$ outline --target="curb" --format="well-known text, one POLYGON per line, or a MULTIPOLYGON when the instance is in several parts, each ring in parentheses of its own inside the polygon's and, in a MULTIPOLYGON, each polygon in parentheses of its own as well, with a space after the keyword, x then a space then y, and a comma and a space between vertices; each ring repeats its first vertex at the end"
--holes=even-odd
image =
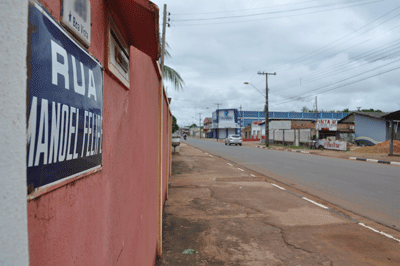
MULTIPOLYGON (((307 151, 293 150, 285 149, 287 150, 279 150, 282 151, 288 151, 300 153, 309 154, 311 153, 307 151)), ((265 149, 265 146, 257 146, 257 148, 260 148, 265 149)))
POLYGON ((373 159, 369 159, 353 157, 349 157, 350 160, 355 160, 371 162, 379 163, 383 164, 400 165, 400 162, 383 161, 381 160, 373 159))
MULTIPOLYGON (((381 160, 373 159, 369 159, 354 157, 349 157, 350 160, 355 160, 371 162, 379 163, 384 164, 395 165, 400 166, 400 162, 385 161, 381 160)), ((288 150, 281 150, 284 151, 296 152, 299 153, 310 154, 310 152, 304 151, 294 150, 290 150, 286 149, 288 150)), ((256 148, 264 148, 265 150, 265 147, 256 146, 258 147, 256 148)))

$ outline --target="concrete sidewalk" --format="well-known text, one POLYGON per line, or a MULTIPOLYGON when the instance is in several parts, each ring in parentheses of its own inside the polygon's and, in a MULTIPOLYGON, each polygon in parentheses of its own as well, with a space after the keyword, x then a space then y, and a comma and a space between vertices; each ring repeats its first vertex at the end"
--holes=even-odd
POLYGON ((173 173, 169 183, 169 194, 164 211, 163 240, 163 255, 156 265, 283 265, 324 265, 400 265, 400 232, 391 229, 341 209, 335 206, 264 177, 182 143, 180 149, 180 153, 173 156, 173 173), (193 249, 198 252, 194 254, 181 254, 185 249, 193 249))

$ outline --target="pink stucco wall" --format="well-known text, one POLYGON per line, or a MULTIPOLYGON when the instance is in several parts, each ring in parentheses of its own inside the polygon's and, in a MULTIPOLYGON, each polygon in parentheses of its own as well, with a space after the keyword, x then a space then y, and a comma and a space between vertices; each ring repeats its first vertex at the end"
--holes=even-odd
MULTIPOLYGON (((36 198, 28 201, 28 220, 30 265, 154 265, 156 255, 157 237, 159 184, 158 167, 158 127, 159 115, 158 110, 160 81, 151 58, 135 48, 131 47, 131 64, 130 89, 125 89, 108 71, 104 71, 103 144, 103 166, 101 170, 60 187, 36 198)), ((92 0, 92 43, 89 50, 105 67, 105 0, 92 0)), ((163 198, 165 200, 168 164, 170 160, 168 132, 171 115, 165 97, 164 100, 164 120, 169 122, 163 124, 164 151, 163 160, 164 173, 163 178, 163 198)), ((58 19, 60 11, 59 1, 46 0, 42 1, 54 16, 58 19)))
MULTIPOLYGON (((170 144, 171 138, 171 136, 169 132, 171 132, 170 123, 172 123, 172 118, 170 112, 168 108, 167 99, 164 93, 163 108, 163 158, 165 162, 163 165, 163 188, 167 187, 168 183, 168 179, 170 175, 169 170, 169 158, 171 143, 170 144)), ((166 200, 166 196, 167 190, 165 189, 163 191, 163 199, 166 200)))

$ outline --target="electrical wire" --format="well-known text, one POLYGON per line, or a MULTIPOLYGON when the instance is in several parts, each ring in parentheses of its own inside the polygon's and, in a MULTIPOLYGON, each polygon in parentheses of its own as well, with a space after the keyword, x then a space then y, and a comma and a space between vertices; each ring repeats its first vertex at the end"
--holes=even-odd
MULTIPOLYGON (((328 4, 315 6, 298 8, 290 10, 276 11, 266 12, 262 13, 250 14, 243 15, 227 16, 222 17, 206 18, 183 19, 179 19, 173 20, 174 22, 181 21, 198 21, 219 20, 224 19, 239 18, 261 16, 275 14, 279 14, 291 12, 300 11, 305 10, 319 8, 323 8, 338 5, 349 4, 353 2, 348 2, 344 1, 345 2, 339 2, 336 4, 328 4)), ((363 0, 355 0, 354 2, 359 2, 363 0)))
POLYGON ((358 4, 342 7, 314 11, 312 12, 308 12, 296 14, 279 16, 271 17, 256 19, 246 20, 232 21, 220 22, 208 23, 188 24, 175 24, 173 23, 177 21, 180 22, 177 20, 171 20, 170 25, 171 23, 171 27, 193 26, 211 25, 226 24, 239 23, 256 21, 273 19, 284 18, 306 15, 324 12, 338 10, 344 9, 352 7, 361 6, 375 3, 385 1, 387 0, 375 0, 377 1, 373 1, 365 3, 358 4))
POLYGON ((294 3, 292 3, 281 5, 275 5, 271 6, 261 7, 246 9, 237 10, 219 11, 212 12, 194 13, 190 13, 172 14, 172 16, 190 16, 194 15, 213 14, 219 14, 237 12, 241 12, 253 10, 257 10, 271 8, 278 7, 282 7, 294 5, 298 5, 299 4, 312 2, 319 1, 317 0, 312 0, 310 1, 306 1, 294 3))
POLYGON ((347 37, 364 28, 370 25, 400 8, 400 6, 399 6, 395 8, 376 19, 352 32, 328 44, 304 56, 300 57, 280 66, 276 67, 277 70, 281 67, 288 64, 295 62, 300 62, 304 61, 304 59, 310 58, 314 56, 317 55, 315 53, 321 50, 323 50, 317 54, 322 54, 320 53, 328 51, 353 39, 361 35, 370 31, 375 28, 376 28, 400 15, 400 14, 398 14, 381 23, 362 33, 358 35, 357 35, 350 39, 346 41, 332 47, 324 50, 323 49, 326 47, 330 46, 335 43, 347 37), (315 55, 311 56, 310 55, 312 54, 314 54, 315 55))
MULTIPOLYGON (((400 40, 396 40, 397 43, 389 46, 386 48, 377 51, 371 52, 367 52, 355 57, 348 59, 353 60, 351 63, 345 62, 340 63, 325 69, 320 70, 315 73, 306 76, 301 78, 301 85, 311 83, 318 80, 348 71, 348 70, 375 62, 379 60, 385 60, 391 57, 397 56, 399 52, 395 52, 400 48, 400 40), (366 62, 358 66, 357 62, 362 60, 366 62), (357 64, 354 68, 349 66, 357 64), (394 46, 397 48, 389 49, 388 48, 392 47, 394 46), (394 51, 394 53, 388 54, 386 53, 394 51), (386 51, 380 54, 379 51, 386 51), (366 54, 368 56, 360 56, 366 54)), ((281 91, 289 89, 294 87, 298 87, 300 85, 297 79, 290 81, 286 83, 285 82, 286 86, 276 86, 275 89, 281 91)))
POLYGON ((387 66, 396 63, 400 61, 400 59, 387 64, 375 68, 364 72, 345 79, 332 83, 328 85, 324 86, 314 89, 308 91, 297 95, 292 97, 294 99, 292 100, 285 100, 280 102, 274 103, 274 105, 286 103, 295 100, 299 97, 306 95, 308 97, 313 94, 320 94, 339 88, 353 84, 362 81, 381 75, 395 70, 400 69, 400 66, 398 66, 389 70, 383 71, 377 74, 366 77, 349 83, 343 84, 333 88, 331 88, 324 90, 323 89, 331 86, 354 78, 365 74, 387 66))

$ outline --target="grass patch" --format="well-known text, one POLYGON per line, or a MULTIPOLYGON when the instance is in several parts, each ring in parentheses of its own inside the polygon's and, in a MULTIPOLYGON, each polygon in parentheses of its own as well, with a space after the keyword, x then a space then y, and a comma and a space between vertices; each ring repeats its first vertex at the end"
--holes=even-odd
POLYGON ((312 149, 306 146, 300 146, 290 145, 274 144, 270 144, 270 146, 279 147, 283 147, 287 148, 296 149, 311 150, 312 149))

